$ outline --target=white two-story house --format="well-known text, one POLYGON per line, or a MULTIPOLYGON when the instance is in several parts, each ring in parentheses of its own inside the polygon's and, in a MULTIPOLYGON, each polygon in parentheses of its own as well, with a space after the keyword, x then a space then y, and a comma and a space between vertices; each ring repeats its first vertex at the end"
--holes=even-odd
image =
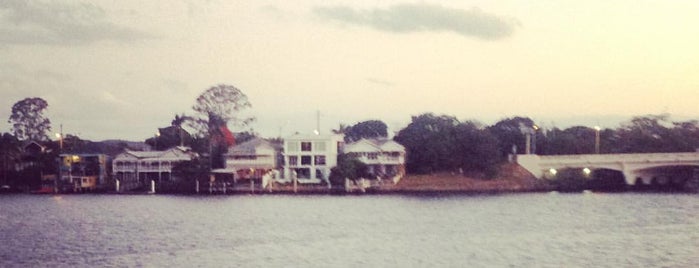
POLYGON ((298 134, 285 138, 283 155, 284 159, 284 170, 283 175, 286 180, 297 179, 299 183, 314 183, 327 182, 329 178, 331 169, 337 165, 337 156, 343 146, 343 135, 337 134, 311 135, 298 134))
POLYGON ((406 150, 401 144, 389 139, 361 139, 355 142, 346 144, 344 148, 344 153, 354 157, 367 165, 368 171, 371 174, 382 178, 391 179, 395 182, 405 175, 405 160, 406 150))

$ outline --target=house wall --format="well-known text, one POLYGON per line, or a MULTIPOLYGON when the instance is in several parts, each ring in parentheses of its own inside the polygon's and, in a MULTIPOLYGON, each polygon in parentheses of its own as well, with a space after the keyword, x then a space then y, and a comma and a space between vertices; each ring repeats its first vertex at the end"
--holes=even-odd
POLYGON ((128 151, 115 157, 112 163, 112 173, 115 179, 119 180, 121 190, 129 190, 146 184, 151 180, 155 180, 159 181, 172 179, 172 170, 178 163, 191 160, 191 153, 179 151, 175 148, 166 151, 150 152, 136 152, 128 151))
POLYGON ((342 145, 343 140, 342 135, 309 135, 307 136, 293 136, 286 139, 284 143, 284 178, 292 179, 295 173, 299 181, 312 181, 327 180, 330 174, 330 170, 337 165, 337 156, 342 145))

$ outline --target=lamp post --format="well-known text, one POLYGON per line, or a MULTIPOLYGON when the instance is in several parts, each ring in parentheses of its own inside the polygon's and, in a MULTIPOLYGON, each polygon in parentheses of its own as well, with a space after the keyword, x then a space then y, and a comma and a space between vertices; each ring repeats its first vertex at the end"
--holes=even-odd
POLYGON ((595 133, 595 154, 599 154, 600 152, 600 132, 601 128, 600 126, 596 126, 594 127, 595 133))
POLYGON ((536 131, 540 128, 536 125, 528 126, 520 122, 519 126, 521 133, 525 135, 525 154, 530 154, 534 153, 535 155, 536 147, 536 131))
POLYGON ((531 152, 532 154, 536 154, 537 141, 537 132, 539 128, 537 125, 533 125, 532 128, 532 142, 531 147, 532 145, 531 152))
POLYGON ((63 138, 62 123, 60 126, 60 133, 55 133, 56 138, 58 138, 59 144, 59 156, 58 158, 59 160, 57 173, 54 179, 54 193, 58 193, 59 191, 59 180, 61 179, 63 162, 61 158, 61 156, 63 149, 63 142, 64 136, 63 138))
POLYGON ((60 131, 59 133, 55 133, 56 138, 58 138, 59 142, 59 147, 62 152, 63 146, 63 138, 62 123, 60 126, 60 131))
POLYGON ((160 133, 158 130, 155 134, 154 139, 155 149, 154 147, 155 151, 158 151, 158 138, 160 137, 160 133))
POLYGON ((525 135, 525 154, 536 154, 536 133, 539 128, 537 125, 533 125, 530 127, 524 126, 522 123, 520 126, 521 133, 522 131, 525 135))

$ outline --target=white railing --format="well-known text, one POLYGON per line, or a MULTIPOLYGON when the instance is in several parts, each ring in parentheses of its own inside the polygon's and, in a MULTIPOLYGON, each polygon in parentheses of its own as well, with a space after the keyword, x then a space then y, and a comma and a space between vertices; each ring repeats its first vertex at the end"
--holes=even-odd
POLYGON ((403 157, 383 156, 379 156, 373 159, 366 156, 360 156, 362 157, 357 157, 357 159, 366 164, 392 164, 397 165, 402 164, 405 162, 403 157))

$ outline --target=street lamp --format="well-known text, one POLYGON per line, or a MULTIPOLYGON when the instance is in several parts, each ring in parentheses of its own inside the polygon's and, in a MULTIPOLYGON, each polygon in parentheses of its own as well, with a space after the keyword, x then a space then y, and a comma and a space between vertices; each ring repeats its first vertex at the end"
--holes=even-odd
POLYGON ((600 132, 601 128, 600 126, 596 126, 594 127, 595 133, 595 154, 599 154, 600 152, 600 132))
POLYGON ((59 142, 59 147, 62 151, 63 147, 63 138, 61 134, 59 133, 55 133, 55 135, 59 142))
POLYGON ((159 138, 161 134, 160 135, 160 131, 158 131, 155 133, 154 142, 155 146, 155 150, 158 151, 158 147, 157 146, 158 142, 158 138, 159 138))
POLYGON ((535 155, 536 147, 536 131, 540 128, 536 125, 535 125, 530 126, 532 127, 526 126, 522 123, 520 123, 520 130, 525 136, 525 154, 530 154, 534 153, 535 155))
POLYGON ((531 147, 532 154, 536 154, 536 150, 537 142, 536 143, 537 132, 539 128, 537 125, 533 125, 532 128, 532 145, 531 143, 532 149, 531 147))

